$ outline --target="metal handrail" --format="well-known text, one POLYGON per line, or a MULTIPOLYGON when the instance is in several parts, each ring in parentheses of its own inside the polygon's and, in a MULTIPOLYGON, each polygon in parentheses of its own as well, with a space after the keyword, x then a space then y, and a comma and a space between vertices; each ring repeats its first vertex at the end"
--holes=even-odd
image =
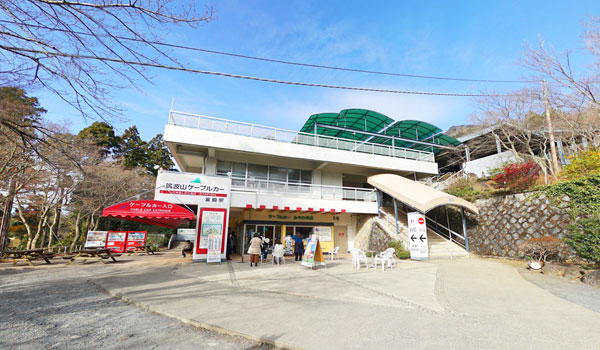
POLYGON ((174 125, 227 133, 288 143, 293 143, 318 147, 342 150, 360 153, 364 153, 429 162, 435 162, 435 158, 434 153, 430 152, 361 141, 294 131, 249 123, 201 115, 177 111, 170 111, 169 118, 169 124, 174 125), (192 118, 191 123, 187 118, 192 118))
MULTIPOLYGON (((440 226, 442 228, 451 234, 457 237, 459 240, 455 239, 454 238, 453 243, 455 243, 464 248, 465 248, 465 244, 464 243, 465 239, 464 236, 450 229, 442 224, 441 225, 438 221, 437 225, 439 229, 440 226)), ((440 233, 435 230, 435 223, 434 223, 430 221, 427 224, 428 228, 432 230, 434 232, 439 235, 441 235, 440 233)))
POLYGON ((374 193, 376 189, 369 189, 350 187, 312 184, 284 182, 264 179, 238 178, 232 178, 232 189, 242 190, 246 192, 261 193, 261 192, 274 193, 281 192, 288 193, 307 194, 313 198, 326 199, 355 200, 353 201, 375 202, 377 197, 368 195, 374 193))
MULTIPOLYGON (((454 239, 453 242, 463 247, 464 249, 465 245, 464 243, 463 243, 465 239, 463 235, 456 232, 450 229, 444 225, 438 222, 437 226, 442 228, 459 239, 463 241, 462 242, 454 239)), ((435 221, 433 221, 428 217, 426 221, 427 223, 427 227, 437 234, 437 235, 441 235, 435 229, 435 221)), ((398 208, 398 212, 406 215, 408 214, 404 211, 398 208)), ((390 216, 392 215, 388 213, 383 210, 382 209, 382 213, 383 213, 390 216)))

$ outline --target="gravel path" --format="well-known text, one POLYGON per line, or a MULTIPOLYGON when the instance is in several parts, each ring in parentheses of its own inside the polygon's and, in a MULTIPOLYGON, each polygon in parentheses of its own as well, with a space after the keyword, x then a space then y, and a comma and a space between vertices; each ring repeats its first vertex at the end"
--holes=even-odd
POLYGON ((269 349, 270 346, 253 342, 244 338, 234 337, 186 325, 167 317, 144 311, 107 295, 101 290, 90 283, 81 274, 75 276, 74 270, 14 270, 0 271, 0 349, 88 349, 96 346, 105 349, 247 349, 257 350, 269 349))
POLYGON ((524 268, 520 268, 519 271, 524 278, 541 288, 546 290, 559 297, 567 300, 571 302, 587 308, 593 311, 600 313, 600 288, 593 287, 582 283, 578 281, 571 281, 567 279, 556 276, 547 275, 537 272, 530 271, 524 268))

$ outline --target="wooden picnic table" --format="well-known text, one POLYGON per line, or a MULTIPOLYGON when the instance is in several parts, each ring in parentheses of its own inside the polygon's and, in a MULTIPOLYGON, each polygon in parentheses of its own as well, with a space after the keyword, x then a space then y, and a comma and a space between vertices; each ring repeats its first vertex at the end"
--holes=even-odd
POLYGON ((3 259, 8 259, 12 260, 14 266, 18 261, 23 261, 27 262, 30 266, 34 266, 32 261, 37 260, 43 259, 47 264, 51 264, 50 259, 56 255, 54 253, 44 252, 44 248, 37 248, 39 249, 17 250, 9 250, 4 253, 3 259))
POLYGON ((115 254, 111 253, 110 249, 102 248, 85 248, 78 251, 73 256, 63 257, 70 260, 67 264, 68 266, 76 260, 82 260, 82 264, 83 263, 90 259, 96 259, 104 264, 104 259, 109 259, 109 258, 113 260, 113 262, 118 262, 115 258, 115 254))
POLYGON ((151 255, 149 254, 155 255, 155 253, 151 245, 146 245, 142 246, 128 247, 127 250, 128 255, 130 255, 137 252, 145 252, 147 255, 151 255))

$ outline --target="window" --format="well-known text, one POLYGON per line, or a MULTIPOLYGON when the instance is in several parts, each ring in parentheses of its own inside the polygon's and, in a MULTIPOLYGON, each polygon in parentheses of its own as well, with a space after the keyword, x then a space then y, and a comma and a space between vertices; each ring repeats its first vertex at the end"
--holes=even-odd
POLYGON ((249 164, 248 165, 248 178, 251 179, 260 180, 264 180, 268 179, 268 166, 263 165, 249 164))
POLYGON ((299 183, 300 181, 300 172, 302 171, 295 169, 288 169, 288 182, 291 183, 299 183))
POLYGON ((233 165, 232 174, 234 178, 238 178, 245 179, 246 177, 246 164, 244 163, 233 163, 233 165))
POLYGON ((271 181, 286 182, 287 180, 287 175, 288 169, 284 168, 276 167, 269 167, 269 180, 271 181))
POLYGON ((254 164, 250 164, 219 160, 217 163, 217 170, 216 174, 219 176, 226 176, 231 172, 234 186, 242 186, 259 187, 278 189, 286 184, 298 184, 295 188, 307 189, 311 187, 300 184, 308 185, 312 184, 312 171, 286 168, 254 164), (268 186, 265 180, 273 184, 268 186), (247 181, 250 180, 252 184, 247 181))
POLYGON ((301 173, 301 182, 305 184, 311 184, 312 182, 312 171, 308 171, 302 170, 301 173))
POLYGON ((217 164, 217 175, 221 175, 226 176, 228 172, 231 172, 232 170, 232 162, 226 161, 218 161, 217 164))

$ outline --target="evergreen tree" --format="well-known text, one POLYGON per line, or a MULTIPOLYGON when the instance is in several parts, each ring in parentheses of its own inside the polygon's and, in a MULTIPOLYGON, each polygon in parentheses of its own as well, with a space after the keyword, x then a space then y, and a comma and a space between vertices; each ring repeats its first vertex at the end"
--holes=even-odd
POLYGON ((108 155, 112 154, 116 156, 120 154, 121 141, 120 137, 115 135, 113 126, 105 122, 94 122, 94 123, 80 131, 78 136, 82 138, 88 138, 93 139, 95 144, 101 149, 102 155, 105 159, 108 155))

